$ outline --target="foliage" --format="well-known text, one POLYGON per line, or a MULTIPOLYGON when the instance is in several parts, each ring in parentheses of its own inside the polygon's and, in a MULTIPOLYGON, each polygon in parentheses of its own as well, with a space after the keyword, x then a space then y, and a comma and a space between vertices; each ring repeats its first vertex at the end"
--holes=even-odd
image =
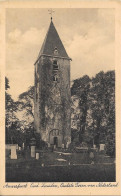
MULTIPOLYGON (((30 86, 28 90, 25 92, 19 95, 19 107, 18 105, 19 120, 21 123, 21 129, 25 132, 29 132, 29 130, 33 131, 34 127, 34 111, 33 113, 34 109, 34 86, 30 86)), ((29 133, 28 134, 29 136, 29 133)))
POLYGON ((20 124, 19 119, 17 117, 16 113, 19 103, 18 101, 16 102, 12 99, 10 94, 6 91, 10 88, 9 83, 9 82, 8 78, 5 78, 5 90, 6 88, 5 95, 5 101, 6 117, 6 143, 16 143, 17 141, 17 144, 20 137, 21 139, 20 134, 20 130, 19 132, 20 124))
POLYGON ((85 131, 86 120, 88 107, 87 100, 89 92, 90 84, 90 80, 89 76, 86 75, 81 78, 74 80, 71 90, 71 94, 72 96, 75 95, 78 97, 79 101, 78 107, 80 111, 79 120, 80 125, 79 128, 79 139, 81 143, 83 138, 82 138, 85 131))
MULTIPOLYGON (((80 120, 80 126, 78 129, 80 133, 80 142, 85 142, 89 144, 87 145, 92 145, 94 144, 99 145, 100 143, 104 143, 107 145, 107 149, 110 149, 110 150, 107 150, 107 154, 111 149, 112 154, 114 154, 115 150, 114 145, 112 145, 112 151, 111 148, 111 143, 115 143, 115 72, 113 71, 109 71, 105 73, 103 72, 98 73, 96 76, 91 79, 87 76, 85 76, 79 79, 75 80, 74 81, 71 89, 72 97, 72 99, 75 95, 77 100, 78 100, 78 104, 74 111, 71 111, 78 117, 76 121, 80 120), (80 111, 80 114, 77 113, 77 107, 80 111)), ((72 108, 73 110, 73 105, 72 108)), ((74 120, 73 118, 72 121, 74 120)))
MULTIPOLYGON (((72 144, 76 145, 84 142, 88 144, 88 146, 92 146, 94 143, 98 146, 101 142, 106 144, 106 153, 114 157, 115 153, 115 71, 109 71, 105 73, 103 72, 98 73, 95 77, 91 78, 86 75, 78 79, 74 80, 71 89, 71 94, 72 98, 71 105, 71 109, 72 127, 71 134, 72 144)), ((21 143, 24 141, 29 146, 30 139, 34 136, 37 141, 37 146, 42 147, 47 145, 41 140, 40 135, 34 133, 34 117, 33 113, 34 107, 34 86, 30 87, 27 91, 19 95, 19 99, 16 103, 8 92, 10 87, 8 79, 6 77, 6 84, 5 88, 6 90, 5 95, 6 93, 6 142, 15 143, 13 142, 21 143)), ((49 100, 50 102, 53 100, 49 100)), ((45 94, 42 95, 45 96, 45 94)), ((48 105, 49 108, 49 102, 48 105)))
POLYGON ((33 114, 34 100, 34 86, 30 86, 28 90, 28 91, 25 92, 19 95, 19 101, 21 101, 20 109, 23 110, 25 109, 26 110, 26 114, 27 116, 31 115, 33 118, 33 114))

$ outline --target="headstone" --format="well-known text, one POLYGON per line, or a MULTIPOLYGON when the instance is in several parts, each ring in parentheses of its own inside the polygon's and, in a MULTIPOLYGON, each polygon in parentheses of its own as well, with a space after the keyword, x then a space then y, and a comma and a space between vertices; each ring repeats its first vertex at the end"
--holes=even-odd
POLYGON ((36 153, 36 159, 39 160, 39 153, 36 153))
POLYGON ((67 142, 66 147, 67 149, 69 146, 69 142, 67 142))
POLYGON ((16 148, 16 146, 11 146, 11 159, 17 159, 16 148))
POLYGON ((100 144, 100 151, 104 151, 105 149, 105 144, 100 144))
POLYGON ((62 148, 64 148, 64 144, 62 144, 62 148))
POLYGON ((48 143, 48 148, 50 148, 50 143, 48 143))
POLYGON ((22 146, 24 150, 24 142, 22 145, 22 146))
POLYGON ((94 157, 94 153, 92 152, 91 151, 89 155, 90 159, 93 159, 94 157))
POLYGON ((34 158, 35 156, 35 146, 31 146, 31 157, 34 158))
POLYGON ((96 145, 94 143, 93 148, 96 149, 96 145))
POLYGON ((19 152, 21 149, 21 147, 19 147, 19 152))

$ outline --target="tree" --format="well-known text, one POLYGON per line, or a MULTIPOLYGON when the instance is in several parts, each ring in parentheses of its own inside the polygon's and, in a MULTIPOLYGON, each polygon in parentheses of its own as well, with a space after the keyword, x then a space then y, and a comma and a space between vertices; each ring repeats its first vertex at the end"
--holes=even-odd
POLYGON ((110 137, 108 136, 113 135, 113 138, 116 138, 114 137, 115 133, 115 72, 113 71, 106 72, 108 73, 101 72, 96 75, 96 77, 92 78, 92 87, 91 87, 88 99, 88 102, 90 113, 89 117, 88 115, 89 121, 87 118, 87 128, 89 133, 94 140, 93 144, 94 143, 97 144, 101 143, 105 143, 109 140, 110 137), (89 126, 89 122, 91 118, 91 123, 89 126))
POLYGON ((75 95, 78 97, 79 101, 78 107, 80 111, 80 115, 78 116, 80 123, 79 139, 80 142, 82 142, 84 133, 85 133, 85 128, 87 115, 88 105, 87 103, 90 86, 90 84, 91 78, 90 80, 89 76, 86 75, 81 78, 74 80, 71 90, 71 94, 72 96, 75 95))
POLYGON ((8 92, 9 87, 10 89, 9 82, 9 81, 7 77, 5 79, 5 101, 6 117, 6 143, 14 143, 18 142, 16 140, 17 128, 19 128, 19 121, 17 117, 17 112, 18 104, 19 104, 18 102, 14 102, 14 101, 11 97, 11 96, 8 92))
POLYGON ((28 91, 25 92, 19 95, 19 100, 21 103, 20 107, 22 111, 23 110, 26 109, 26 115, 29 116, 29 114, 32 118, 34 116, 33 112, 34 108, 34 86, 30 86, 28 90, 28 91))
POLYGON ((83 76, 83 77, 76 80, 74 80, 71 90, 72 96, 72 121, 74 124, 74 127, 72 123, 72 128, 74 129, 75 128, 79 130, 80 136, 80 142, 85 142, 91 145, 95 144, 98 145, 101 143, 105 143, 107 147, 107 150, 108 154, 115 154, 115 100, 115 72, 113 71, 109 71, 105 73, 103 71, 96 74, 96 76, 91 79, 87 76, 83 76), (78 125, 75 126, 76 122, 78 125), (77 128, 79 125, 79 129, 77 128))
POLYGON ((35 137, 34 128, 34 86, 30 86, 28 90, 23 93, 19 95, 19 120, 21 125, 21 129, 23 130, 25 138, 24 140, 25 140, 26 145, 29 145, 31 137, 35 137))

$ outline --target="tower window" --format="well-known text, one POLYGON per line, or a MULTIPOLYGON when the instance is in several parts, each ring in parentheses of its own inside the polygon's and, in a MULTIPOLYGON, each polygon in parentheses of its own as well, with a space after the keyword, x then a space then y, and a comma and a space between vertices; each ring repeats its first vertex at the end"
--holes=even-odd
POLYGON ((54 64, 53 65, 53 70, 58 70, 58 65, 54 64))
POLYGON ((53 64, 57 65, 57 60, 55 60, 54 59, 53 64))
POLYGON ((54 76, 53 77, 53 81, 57 81, 57 75, 56 75, 54 76))
POLYGON ((58 70, 59 68, 58 63, 57 65, 57 60, 54 60, 53 63, 53 70, 58 70))
POLYGON ((58 50, 56 46, 54 50, 54 55, 58 55, 58 50))
POLYGON ((36 101, 38 98, 38 92, 36 95, 36 101))

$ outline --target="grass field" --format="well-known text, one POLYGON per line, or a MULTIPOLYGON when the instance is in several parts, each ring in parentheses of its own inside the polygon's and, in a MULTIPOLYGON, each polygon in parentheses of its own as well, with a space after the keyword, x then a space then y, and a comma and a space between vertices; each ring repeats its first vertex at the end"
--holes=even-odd
POLYGON ((30 158, 30 151, 26 152, 20 157, 16 160, 7 159, 6 162, 6 182, 114 182, 115 180, 115 168, 114 159, 106 156, 104 155, 96 155, 94 160, 94 164, 90 164, 91 162, 88 153, 73 153, 70 155, 63 154, 56 152, 40 153, 40 156, 41 155, 39 160, 37 160, 30 158))
POLYGON ((9 182, 114 182, 115 180, 115 165, 113 164, 101 165, 103 164, 95 164, 93 165, 87 165, 59 166, 48 166, 43 167, 39 166, 38 167, 33 165, 33 167, 29 167, 9 168, 11 167, 6 168, 6 181, 9 182))

